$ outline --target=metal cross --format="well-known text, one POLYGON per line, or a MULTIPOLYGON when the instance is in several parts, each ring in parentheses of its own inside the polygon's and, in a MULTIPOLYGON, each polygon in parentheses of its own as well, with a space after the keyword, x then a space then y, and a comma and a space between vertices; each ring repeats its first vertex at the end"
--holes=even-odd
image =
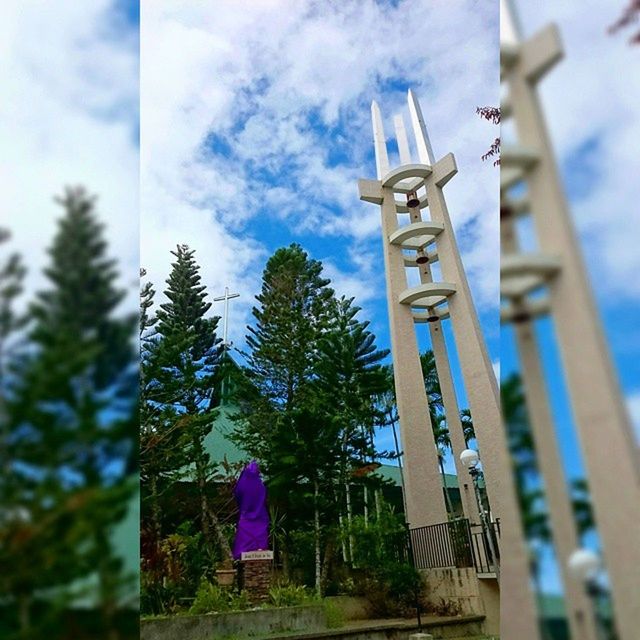
POLYGON ((230 299, 239 297, 241 294, 237 293, 230 294, 228 287, 225 287, 225 291, 224 295, 219 297, 213 298, 213 301, 224 301, 225 306, 224 307, 223 334, 223 344, 225 348, 228 347, 227 337, 228 331, 228 319, 229 301, 230 299))

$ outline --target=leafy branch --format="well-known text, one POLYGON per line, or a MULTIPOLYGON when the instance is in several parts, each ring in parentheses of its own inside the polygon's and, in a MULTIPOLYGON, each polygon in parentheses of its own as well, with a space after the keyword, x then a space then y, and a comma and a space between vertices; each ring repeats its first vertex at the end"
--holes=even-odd
MULTIPOLYGON (((501 113, 499 107, 491 107, 486 106, 482 107, 477 107, 476 112, 480 117, 494 124, 500 124, 501 120, 501 113)), ((498 136, 491 145, 488 151, 480 157, 484 161, 490 158, 498 156, 493 163, 494 167, 500 165, 500 146, 501 140, 498 136)))

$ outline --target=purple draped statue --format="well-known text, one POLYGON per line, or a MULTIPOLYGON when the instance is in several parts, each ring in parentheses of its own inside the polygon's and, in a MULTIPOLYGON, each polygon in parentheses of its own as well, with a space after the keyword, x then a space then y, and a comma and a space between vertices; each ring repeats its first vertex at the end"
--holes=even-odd
POLYGON ((233 559, 240 559, 242 553, 244 552, 268 549, 268 543, 269 517, 266 500, 267 494, 266 488, 261 478, 258 463, 254 460, 244 468, 235 486, 234 493, 240 512, 236 535, 233 547, 233 559))

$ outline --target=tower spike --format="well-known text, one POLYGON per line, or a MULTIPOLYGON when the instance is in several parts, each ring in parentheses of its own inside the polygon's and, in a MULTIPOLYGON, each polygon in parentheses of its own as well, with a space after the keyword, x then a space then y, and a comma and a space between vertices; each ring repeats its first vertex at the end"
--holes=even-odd
POLYGON ((389 163, 386 142, 380 109, 375 99, 371 104, 372 121, 374 142, 377 173, 377 177, 380 181, 389 171, 389 163))
POLYGON ((431 165, 435 164, 435 158, 422 113, 420 105, 413 91, 409 88, 408 93, 408 100, 410 115, 418 152, 418 156, 421 163, 431 165))
POLYGON ((514 5, 513 0, 500 0, 500 43, 507 45, 515 45, 519 44, 522 38, 522 32, 516 10, 514 5))
POLYGON ((406 130, 403 118, 401 114, 397 114, 394 118, 394 125, 397 143, 399 151, 400 159, 401 164, 411 164, 411 153, 406 130))

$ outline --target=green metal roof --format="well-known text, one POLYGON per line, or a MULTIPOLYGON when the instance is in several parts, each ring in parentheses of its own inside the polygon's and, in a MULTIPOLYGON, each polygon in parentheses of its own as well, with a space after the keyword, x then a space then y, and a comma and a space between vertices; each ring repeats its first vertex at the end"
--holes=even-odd
MULTIPOLYGON (((560 594, 546 593, 538 595, 537 599, 539 612, 542 618, 547 619, 561 619, 566 618, 566 609, 564 596, 560 594)), ((600 604, 600 613, 609 619, 612 615, 611 602, 605 598, 600 604)))
MULTIPOLYGON (((219 461, 226 457, 230 463, 249 461, 249 455, 228 438, 236 425, 231 418, 238 410, 234 405, 219 406, 219 412, 214 422, 213 427, 204 439, 204 448, 213 461, 219 461)), ((381 464, 377 472, 383 479, 390 480, 398 487, 402 486, 400 466, 389 464, 381 464)), ((445 474, 446 489, 458 489, 458 480, 456 474, 445 474)))
POLYGON ((234 463, 244 461, 248 461, 249 455, 229 439, 229 436, 235 428, 235 424, 231 417, 239 410, 233 406, 220 406, 212 428, 205 438, 204 443, 205 450, 210 456, 212 460, 217 461, 223 460, 225 456, 230 463, 234 463))
MULTIPOLYGON (((393 481, 396 486, 402 486, 401 472, 400 467, 396 465, 382 464, 377 471, 379 475, 383 477, 384 479, 393 481)), ((446 473, 444 479, 446 488, 451 489, 458 489, 458 480, 456 475, 446 473)))

